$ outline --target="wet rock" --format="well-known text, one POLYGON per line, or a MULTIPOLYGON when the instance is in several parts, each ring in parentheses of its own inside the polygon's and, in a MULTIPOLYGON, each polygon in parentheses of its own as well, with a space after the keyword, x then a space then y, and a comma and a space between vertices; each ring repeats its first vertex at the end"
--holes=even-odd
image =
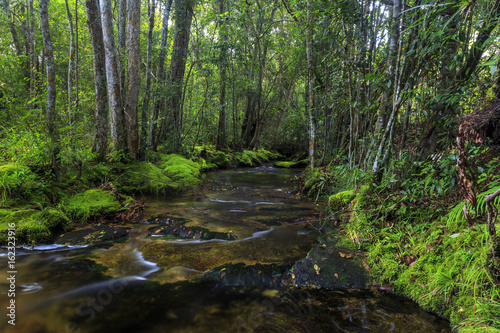
POLYGON ((282 284, 282 276, 287 270, 285 266, 277 265, 273 264, 267 265, 258 264, 254 265, 246 265, 243 263, 236 264, 227 264, 213 269, 204 275, 201 280, 216 281, 224 285, 231 285, 242 286, 247 289, 258 288, 276 288, 282 284))
POLYGON ((320 244, 311 249, 306 258, 296 262, 288 274, 288 283, 299 286, 310 286, 327 289, 366 288, 371 281, 360 257, 346 249, 339 249, 336 245, 334 240, 327 236, 320 240, 320 244))
POLYGON ((171 237, 191 239, 209 240, 213 239, 226 240, 236 240, 238 237, 230 232, 226 233, 220 232, 213 232, 208 229, 200 227, 189 227, 173 224, 175 225, 164 225, 152 227, 148 229, 148 236, 155 237, 171 237))
POLYGON ((70 232, 65 234, 60 237, 56 244, 71 245, 91 245, 106 242, 114 241, 118 241, 123 239, 128 236, 128 230, 118 227, 114 227, 106 225, 98 225, 96 226, 88 227, 70 232))

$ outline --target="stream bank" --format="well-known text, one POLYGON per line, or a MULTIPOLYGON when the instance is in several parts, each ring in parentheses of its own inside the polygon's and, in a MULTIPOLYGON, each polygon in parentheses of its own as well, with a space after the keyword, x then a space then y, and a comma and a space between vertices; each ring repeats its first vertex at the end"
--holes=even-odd
POLYGON ((227 332, 245 331, 266 332, 329 332, 336 329, 345 331, 396 332, 449 332, 449 323, 417 307, 414 303, 382 291, 364 288, 369 279, 363 280, 361 275, 363 258, 356 253, 337 247, 333 238, 321 238, 317 223, 321 216, 315 203, 294 192, 290 179, 300 171, 262 167, 207 173, 207 190, 203 196, 166 197, 162 196, 145 197, 150 204, 146 209, 147 218, 141 222, 119 225, 128 234, 120 240, 97 242, 90 246, 69 246, 37 248, 21 253, 17 262, 19 274, 18 323, 15 327, 1 327, 4 332, 49 332, 53 331, 82 332, 227 332), (182 234, 154 236, 166 228, 173 232, 174 225, 183 229, 182 234), (214 236, 206 239, 196 236, 208 229, 214 236), (337 258, 328 265, 332 257, 337 258))

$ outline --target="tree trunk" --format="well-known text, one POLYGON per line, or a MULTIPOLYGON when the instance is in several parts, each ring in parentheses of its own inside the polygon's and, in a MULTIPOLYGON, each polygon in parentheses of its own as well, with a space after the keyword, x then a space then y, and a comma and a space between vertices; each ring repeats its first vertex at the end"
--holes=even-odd
POLYGON ((98 7, 98 0, 86 0, 86 4, 87 22, 92 43, 93 53, 93 61, 95 88, 95 99, 96 107, 93 145, 92 150, 96 155, 96 161, 104 161, 106 156, 108 135, 108 125, 107 108, 108 100, 107 96, 105 55, 102 25, 98 7))
POLYGON ((60 159, 59 155, 60 149, 60 143, 59 132, 57 124, 56 105, 56 85, 55 68, 53 51, 53 47, 50 34, 48 11, 48 0, 39 0, 40 19, 40 23, 45 51, 46 68, 47 78, 47 106, 46 110, 47 114, 47 119, 48 131, 51 142, 52 171, 58 179, 59 178, 60 172, 60 159))
POLYGON ((187 59, 191 24, 195 2, 195 0, 177 0, 175 3, 175 29, 173 49, 168 82, 168 93, 166 99, 165 109, 169 114, 164 117, 160 133, 160 137, 164 143, 168 137, 171 151, 177 151, 181 146, 181 133, 182 129, 181 116, 181 111, 182 87, 187 59))
POLYGON ((38 61, 36 54, 35 41, 35 21, 34 6, 33 4, 34 0, 29 0, 30 12, 29 36, 29 40, 30 64, 30 96, 29 109, 33 110, 37 108, 37 102, 36 104, 37 94, 37 81, 38 77, 37 73, 38 61))
POLYGON ((128 0, 119 0, 118 18, 117 25, 118 38, 117 41, 117 57, 118 67, 120 75, 120 82, 122 96, 121 97, 122 101, 126 100, 125 99, 126 83, 126 55, 127 23, 127 4, 128 0))
POLYGON ((128 0, 127 51, 127 58, 128 86, 125 107, 125 119, 128 153, 131 158, 136 159, 139 151, 138 138, 138 103, 140 88, 140 15, 141 0, 128 0))
POLYGON ((73 98, 74 84, 74 66, 75 44, 75 39, 74 32, 73 21, 68 2, 68 0, 65 0, 65 5, 68 21, 70 36, 68 68, 68 112, 69 126, 73 127, 70 138, 71 144, 72 149, 74 149, 74 143, 73 143, 75 131, 74 125, 74 121, 75 121, 73 112, 74 112, 73 98))
POLYGON ((109 103, 111 118, 111 125, 112 147, 113 151, 125 150, 126 146, 124 124, 124 118, 121 89, 117 60, 115 50, 115 43, 112 17, 111 4, 111 0, 100 0, 100 4, 104 45, 105 53, 106 71, 109 103))
POLYGON ((152 51, 153 41, 153 33, 155 21, 156 4, 155 0, 151 0, 151 3, 149 7, 149 22, 147 40, 147 50, 146 73, 146 89, 143 101, 141 119, 140 144, 140 154, 142 159, 145 156, 147 147, 147 125, 151 92, 152 61, 152 57, 153 49, 152 51))
POLYGON ((149 145, 152 150, 155 151, 158 144, 158 123, 159 111, 164 101, 164 97, 159 88, 164 83, 166 75, 164 68, 165 59, 167 52, 168 23, 173 0, 167 0, 163 14, 162 29, 162 33, 159 56, 157 67, 156 81, 156 85, 153 110, 151 118, 149 138, 149 145))
POLYGON ((306 53, 308 73, 309 97, 308 101, 309 129, 309 155, 311 171, 315 170, 314 169, 315 141, 316 131, 315 127, 314 110, 314 90, 315 80, 313 66, 313 46, 312 42, 313 34, 313 29, 312 25, 313 23, 311 9, 311 0, 307 0, 307 20, 306 43, 306 53))
POLYGON ((227 45, 228 35, 226 22, 229 18, 225 15, 226 9, 225 0, 219 0, 219 13, 221 22, 219 27, 220 49, 220 57, 219 61, 220 75, 220 84, 219 107, 219 117, 216 149, 220 150, 226 146, 226 91, 227 69, 227 45))

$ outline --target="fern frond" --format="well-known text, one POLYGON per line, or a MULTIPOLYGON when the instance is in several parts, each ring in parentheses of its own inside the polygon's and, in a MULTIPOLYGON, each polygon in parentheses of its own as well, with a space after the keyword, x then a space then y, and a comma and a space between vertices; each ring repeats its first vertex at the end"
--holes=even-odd
MULTIPOLYGON (((461 224, 466 222, 464 217, 462 213, 465 202, 464 200, 458 204, 448 213, 446 223, 448 228, 454 230, 461 226, 461 224)), ((486 196, 494 192, 500 188, 500 186, 496 186, 488 190, 477 195, 477 205, 475 211, 475 215, 476 217, 484 215, 486 212, 485 196, 486 196)), ((494 205, 496 206, 500 204, 500 195, 494 199, 494 205)), ((473 211, 473 207, 468 203, 467 203, 469 211, 473 211)))

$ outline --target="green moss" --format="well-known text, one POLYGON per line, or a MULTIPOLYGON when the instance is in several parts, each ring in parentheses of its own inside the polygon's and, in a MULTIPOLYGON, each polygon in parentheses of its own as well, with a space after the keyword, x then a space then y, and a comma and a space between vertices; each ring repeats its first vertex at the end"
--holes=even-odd
POLYGON ((352 190, 348 190, 350 191, 343 191, 329 197, 328 204, 329 208, 333 211, 338 211, 344 209, 348 206, 355 196, 355 192, 352 190))
POLYGON ((16 243, 20 244, 33 243, 39 243, 50 242, 59 233, 69 230, 71 227, 69 220, 62 212, 53 208, 46 208, 42 211, 30 209, 26 210, 11 211, 3 210, 0 211, 0 244, 7 244, 8 236, 9 223, 15 223, 15 231, 16 243))
POLYGON ((320 182, 321 181, 321 177, 320 172, 316 171, 308 177, 303 187, 302 188, 302 192, 305 194, 310 195, 314 194, 314 192, 317 186, 320 182))
POLYGON ((178 187, 167 174, 166 172, 159 167, 149 162, 139 161, 128 165, 120 170, 121 174, 114 183, 120 191, 123 191, 127 193, 144 193, 149 194, 170 193, 178 191, 178 187))
POLYGON ((175 154, 168 155, 163 155, 160 165, 168 176, 177 184, 181 187, 190 187, 197 186, 201 185, 201 165, 193 161, 187 159, 179 155, 175 154))
POLYGON ((87 219, 115 212, 121 209, 122 206, 116 197, 116 195, 109 191, 105 191, 100 189, 95 189, 93 190, 89 190, 75 195, 68 199, 64 204, 64 209, 72 220, 84 221, 87 219))

